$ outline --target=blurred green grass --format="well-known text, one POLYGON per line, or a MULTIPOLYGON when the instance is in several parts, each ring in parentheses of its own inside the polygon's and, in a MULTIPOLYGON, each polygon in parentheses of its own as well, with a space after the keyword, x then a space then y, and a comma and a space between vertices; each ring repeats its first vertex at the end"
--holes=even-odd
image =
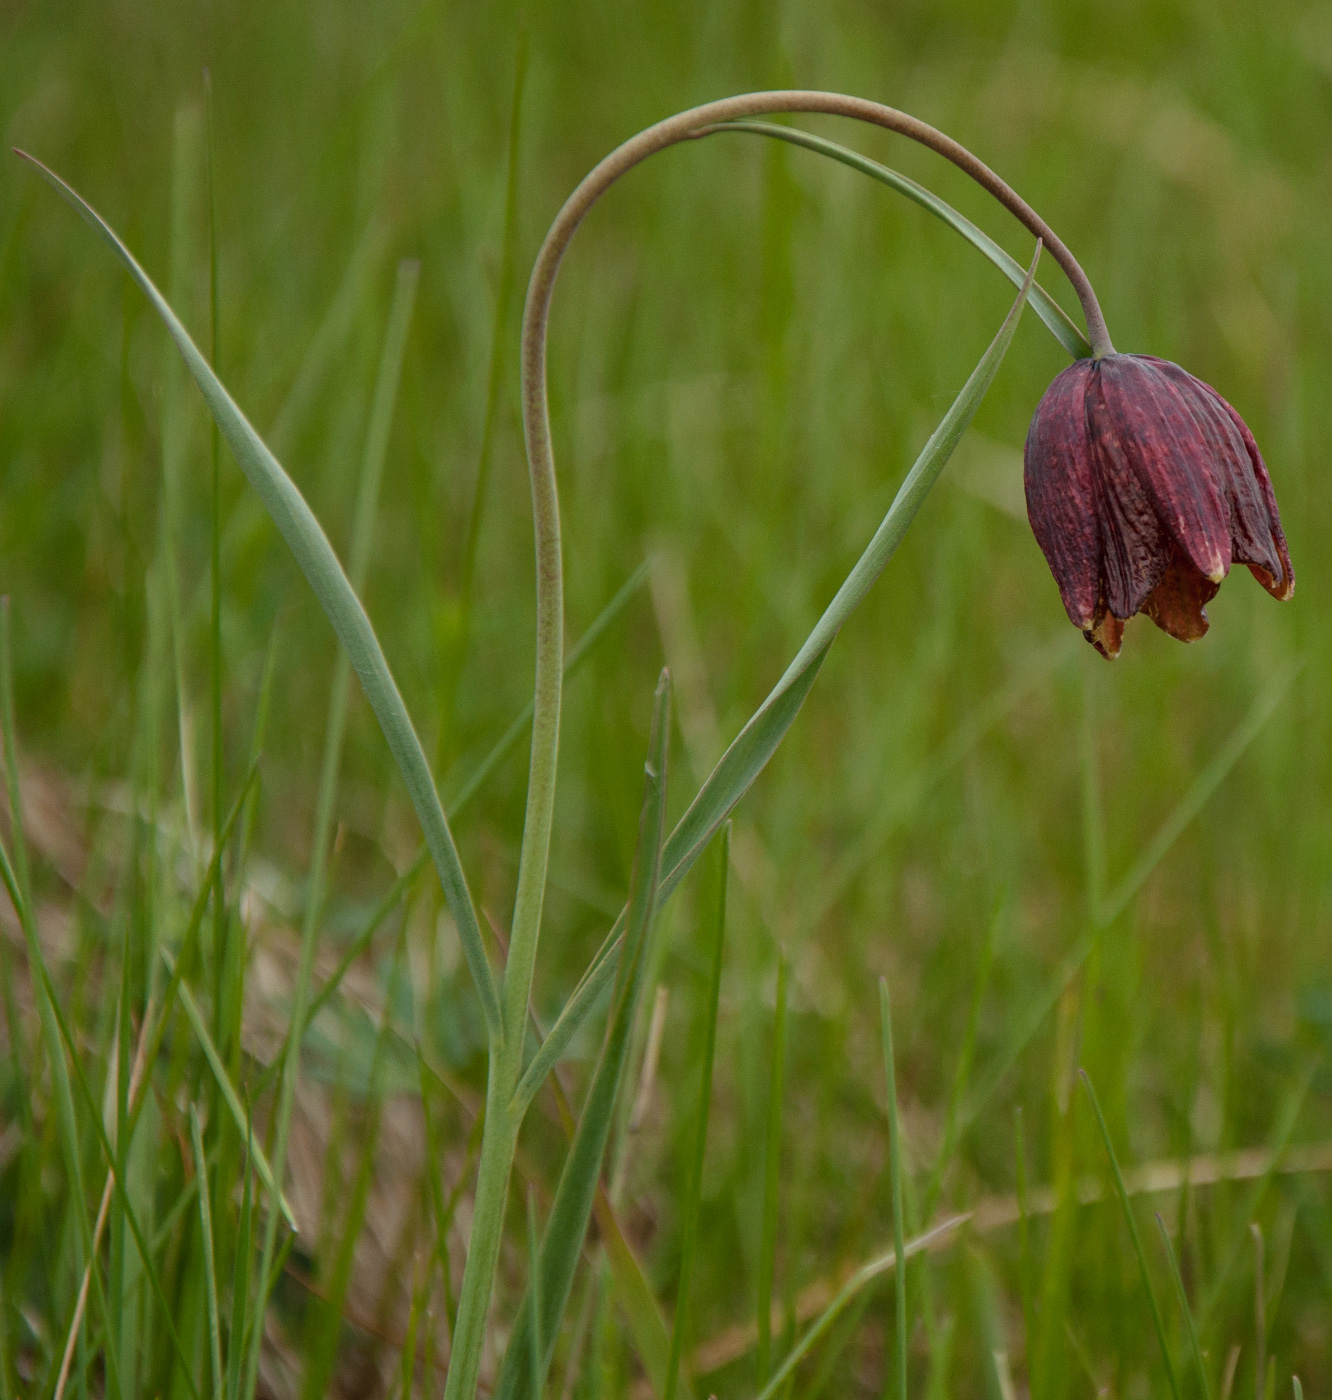
MULTIPOLYGON (((802 85, 852 91, 910 110, 972 146, 1051 222, 1093 276, 1118 346, 1177 358, 1240 408, 1269 458, 1300 583, 1285 609, 1237 574, 1212 605, 1212 635, 1186 649, 1137 622, 1113 668, 1076 640, 1015 500, 1026 420, 1063 357, 1029 315, 970 436, 886 576, 835 647, 803 716, 741 812, 692 1319, 696 1342, 752 1315, 759 1266, 768 1045, 779 942, 792 959, 777 1298, 884 1248, 891 1235, 874 976, 891 982, 907 1160, 921 1190, 934 1160, 986 928, 1001 901, 992 975, 979 1014, 974 1081, 980 1084, 1088 921, 1089 890, 1112 886, 1281 668, 1305 662, 1293 691, 1092 956, 960 1142, 943 1198, 953 1208, 1014 1188, 1013 1106, 1024 1106, 1032 1180, 1105 1170, 1094 1126, 1069 1086, 1078 1063, 1091 1071, 1125 1163, 1271 1143, 1303 1078, 1295 1140, 1329 1137, 1331 760, 1323 714, 1332 661, 1317 618, 1331 586, 1317 542, 1332 525, 1320 464, 1328 423, 1332 7, 1143 3, 1110 6, 913 4, 507 7, 21 6, 0 12, 0 114, 6 138, 60 170, 120 228, 153 275, 170 285, 173 150, 211 68, 215 107, 223 378, 261 431, 271 428, 341 287, 345 328, 279 453, 344 554, 377 354, 400 256, 423 263, 366 601, 446 791, 486 750, 530 693, 531 532, 513 372, 525 269, 561 199, 602 153, 657 116, 744 87, 802 85), (530 31, 515 249, 499 414, 470 617, 460 597, 499 291, 509 113, 519 26, 530 31), (1012 689, 974 743, 954 740, 1012 689)), ((574 636, 650 550, 669 561, 568 691, 551 899, 537 988, 543 1012, 559 1007, 627 886, 653 682, 665 660, 681 685, 674 810, 783 669, 1010 304, 1004 279, 915 207, 808 154, 730 137, 677 149, 634 174, 591 218, 561 278, 552 330, 552 395, 574 636)), ((78 225, 15 161, 0 176, 0 588, 13 599, 19 728, 92 904, 124 917, 116 857, 141 728, 147 570, 157 551, 166 346, 152 315, 78 225)), ((916 1330, 912 1381, 924 1390, 944 1319, 955 1318, 943 1391, 995 1386, 992 1350, 1007 1350, 1044 1397, 1086 1388, 1079 1351, 1114 1394, 1162 1390, 1162 1373, 1121 1220, 1105 1205, 1032 1227, 1040 1345, 1023 1345, 1016 1232, 977 1237, 928 1265, 934 1321, 916 1330)), ((280 637, 257 830, 273 904, 256 929, 299 913, 334 640, 274 533, 224 461, 224 698, 231 788, 243 775, 269 636, 280 637)), ((1254 1210, 1285 1269, 1271 1309, 1270 1352, 1316 1392, 1332 1380, 1332 1217, 1326 1179, 1298 1175, 1252 1199, 1243 1185, 1179 1193, 1168 1205, 1193 1297, 1218 1293, 1205 1346, 1245 1346, 1236 1394, 1253 1393, 1250 1255, 1222 1273, 1254 1210)), ((625 1210, 659 1296, 671 1305, 705 987, 705 920, 684 904, 669 917, 660 981, 671 990, 656 1098, 628 1162, 625 1210)), ((331 936, 378 896, 415 845, 410 811, 360 695, 352 701, 331 936)), ((482 1041, 464 972, 427 891, 414 906, 409 964, 441 1061, 476 1084, 482 1041)), ((207 736, 207 423, 191 397, 178 548, 200 775, 207 736)), ((480 902, 504 920, 512 895, 525 766, 515 759, 488 785, 457 833, 480 902)), ((924 181, 1027 261, 1026 238, 957 173, 901 140, 809 122, 924 181)), ((876 1295, 822 1381, 842 1393, 879 1392, 890 1373, 891 1297, 876 1295)), ((201 340, 208 328, 206 222, 195 193, 177 306, 201 340)), ((78 989, 96 986, 106 928, 75 905, 55 965, 78 989)), ((367 1085, 374 1033, 367 1023, 310 1053, 353 1097, 367 1085)), ((631 1343, 614 1333, 605 1353, 613 1386, 635 1375, 631 1343)), ((59 859, 38 841, 45 897, 67 907, 59 859)), ((501 1310, 517 1301, 524 1236, 517 1215, 501 1310)), ((165 805, 180 800, 176 747, 158 741, 165 805)), ((553 1181, 557 1140, 536 1123, 529 1149, 553 1181)), ((738 1364, 708 1383, 747 1394, 752 1375, 738 1364)), ((384 1071, 395 1095, 417 1083, 410 1060, 384 1071)))

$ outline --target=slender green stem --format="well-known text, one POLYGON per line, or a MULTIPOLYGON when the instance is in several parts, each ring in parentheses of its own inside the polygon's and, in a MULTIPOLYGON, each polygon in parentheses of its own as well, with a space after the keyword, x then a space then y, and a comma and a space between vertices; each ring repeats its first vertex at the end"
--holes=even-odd
MULTIPOLYGON (((1008 185, 961 145, 916 118, 877 103, 836 93, 794 90, 744 94, 695 107, 645 129, 604 158, 570 195, 548 231, 533 268, 524 309, 521 354, 523 416, 534 516, 537 606, 533 726, 528 788, 509 953, 501 993, 501 1033, 492 1039, 487 1096, 488 1111, 471 1241, 464 1273, 453 1356, 444 1400, 471 1400, 475 1390, 502 1229, 502 1217, 518 1124, 526 1104, 513 1100, 522 1066, 521 1049, 543 910, 558 761, 564 628, 561 527, 547 393, 547 332, 556 276, 572 237, 592 206, 620 177, 658 151, 695 137, 718 122, 786 112, 822 113, 853 118, 906 135, 944 156, 976 180, 1042 241, 1069 278, 1082 303, 1094 354, 1113 350, 1091 283, 1062 241, 1008 185)), ((1019 301, 1024 304, 1031 276, 1019 301)))
POLYGON ((1169 1232, 1160 1213, 1156 1211, 1155 1218, 1170 1268, 1178 1303, 1185 1320, 1192 1355, 1200 1386, 1200 1393, 1204 1400, 1211 1400, 1211 1392, 1207 1369, 1177 1258, 1171 1242, 1169 1232))
POLYGON ((213 1228, 207 1173, 207 1161, 196 1107, 191 1103, 189 1110, 189 1121, 194 1164, 197 1179, 206 1291, 208 1331, 214 1397, 221 1397, 224 1377, 221 1355, 221 1338, 213 1228))
MULTIPOLYGON (((221 519, 220 432, 215 419, 210 421, 211 506, 210 518, 210 635, 212 823, 214 847, 219 847, 224 816, 223 797, 223 767, 221 623, 221 519)), ((209 237, 210 360, 214 373, 220 374, 221 345, 217 215, 215 184, 214 140, 211 74, 204 69, 209 237)), ((215 966, 214 1007, 215 1036, 225 1056, 228 1049, 224 1039, 226 965, 227 961, 223 866, 218 863, 213 890, 213 933, 215 966)))
POLYGON ((1117 1193, 1129 1231, 1143 1286, 1148 1298, 1154 1327, 1162 1353, 1170 1390, 1174 1400, 1180 1400, 1180 1391, 1165 1332, 1164 1322, 1151 1280, 1142 1243, 1124 1179, 1103 1113, 1090 1078, 1085 1069, 1080 1069, 1079 1075, 1093 1109, 1111 1167, 1117 1193))
POLYGON ((890 1160, 895 1267, 894 1284, 896 1323, 896 1371, 898 1400, 907 1400, 907 1279, 906 1275, 902 1159, 899 1116, 898 1110, 890 999, 886 979, 881 976, 879 980, 882 1044, 885 1067, 890 1144, 890 1160))
POLYGON ((758 1273, 757 1306, 758 1342, 756 1356, 757 1381, 761 1386, 768 1380, 771 1370, 771 1319, 780 1182, 779 1172, 789 965, 784 950, 779 949, 764 1156, 764 1188, 758 1273))
POLYGON ((697 1236, 699 1204, 707 1136, 724 948, 731 827, 728 822, 719 845, 719 885, 705 1026, 703 1065, 695 1123, 694 1150, 689 1170, 681 1228, 682 1242, 679 1278, 663 1400, 675 1400, 682 1346, 688 1317, 688 1301, 697 1236))

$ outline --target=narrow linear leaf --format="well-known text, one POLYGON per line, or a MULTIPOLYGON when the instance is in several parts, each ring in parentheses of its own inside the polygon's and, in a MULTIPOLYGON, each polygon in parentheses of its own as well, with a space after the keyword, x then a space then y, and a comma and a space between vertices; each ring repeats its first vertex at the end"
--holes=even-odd
POLYGON ((220 1397, 223 1391, 224 1375, 221 1354, 221 1333, 213 1231, 207 1175, 208 1167, 197 1110, 191 1102, 189 1109, 190 1133, 198 1191, 202 1239, 210 1357, 212 1369, 214 1395, 220 1397))
POLYGON ((1153 1322, 1160 1347, 1171 1393, 1175 1400, 1180 1400, 1180 1391, 1165 1332, 1164 1322, 1148 1270, 1145 1254, 1123 1175, 1116 1156, 1109 1130, 1089 1075, 1081 1068, 1079 1075, 1094 1112, 1110 1165, 1123 1214, 1128 1227, 1139 1269, 1141 1280, 1149 1302, 1153 1322))
MULTIPOLYGON (((88 1084, 70 1031, 55 995, 55 989, 44 962, 39 962, 35 970, 45 988, 63 1047, 60 1057, 68 1056, 85 1110, 95 1129, 108 1167, 108 1175, 139 1255, 140 1260, 166 1324, 172 1349, 192 1400, 200 1400, 191 1365, 187 1359, 174 1319, 175 1313, 166 1296, 147 1241, 119 1174, 114 1170, 118 1154, 110 1141, 97 1103, 88 1084)), ((100 1275, 95 1268, 92 1273, 100 1291, 100 1275)))
POLYGON ((898 1400, 907 1400, 907 1303, 902 1161, 890 1000, 886 979, 881 976, 879 981, 882 1045, 886 1077, 895 1265, 894 1282, 896 1326, 896 1371, 898 1400))
MULTIPOLYGON (((548 1369, 590 1219, 642 992, 646 946, 658 904, 667 775, 667 758, 670 724, 670 675, 663 670, 656 693, 626 931, 617 969, 616 993, 607 1033, 573 1142, 565 1161, 540 1248, 539 1273, 543 1349, 541 1378, 548 1369)), ((521 1306, 495 1393, 495 1400, 519 1400, 529 1393, 529 1308, 521 1306)))
MULTIPOLYGON (((798 1365, 827 1332, 847 1305, 872 1281, 897 1268, 896 1250, 863 1265, 842 1287, 820 1315, 788 1353, 755 1400, 772 1400, 782 1389, 798 1365)), ((948 1218, 905 1245, 903 1255, 906 1262, 936 1247, 966 1224, 971 1216, 965 1214, 948 1218)))
POLYGON ((68 185, 34 157, 17 151, 81 216, 107 244, 155 309, 176 345, 238 463, 282 535, 344 647, 383 732, 418 817, 452 913, 491 1035, 500 1034, 499 1002, 461 862, 423 750, 373 628, 316 517, 289 476, 242 413, 157 288, 109 225, 68 185))
MULTIPOLYGON (((660 896, 663 905, 679 885, 703 849, 748 790, 792 725, 838 632, 881 575, 972 420, 1008 349, 1030 289, 1040 251, 1039 244, 1025 281, 1005 321, 906 476, 880 526, 780 680, 723 755, 664 845, 660 896)), ((579 1029, 613 974, 613 951, 625 925, 623 912, 554 1024, 546 1042, 520 1081, 519 1101, 529 1100, 579 1029)))
POLYGON ((760 1387, 768 1381, 771 1369, 772 1300, 774 1288, 780 1185, 780 1153, 786 1048, 789 966, 784 950, 779 949, 773 1022, 770 1075, 765 1132, 763 1190, 757 1288, 757 1333, 756 1378, 760 1387))
POLYGON ((681 1260, 663 1396, 663 1400, 675 1400, 684 1334, 688 1317, 688 1305, 693 1263, 697 1242, 699 1208, 711 1097, 725 936, 731 829, 729 823, 723 830, 718 850, 718 893, 707 1001, 705 1005, 704 1051, 697 1110, 694 1119, 694 1139, 681 1223, 681 1260))
POLYGON ((1211 1390, 1206 1366, 1180 1268, 1165 1222, 1160 1213, 1156 1211, 1155 1218, 1169 1265, 1178 1304, 1185 1321, 1192 1356, 1203 1400, 1211 1400, 1211 1390))
MULTIPOLYGON (((239 1132, 243 1135, 249 1135, 249 1120, 210 1036, 203 1018, 188 986, 182 980, 178 987, 179 1000, 217 1084, 218 1088, 239 1132)), ((260 1146, 254 1142, 253 1155, 255 1168, 271 1197, 294 1232, 297 1228, 294 1213, 284 1194, 279 1191, 269 1164, 260 1146)), ((161 955, 172 975, 176 973, 177 963, 168 949, 162 948, 161 955)))
MULTIPOLYGON (((718 124, 699 134, 718 134, 730 131, 753 134, 781 140, 826 156, 871 177, 904 195, 951 227, 987 258, 1016 286, 1022 287, 1024 275, 1021 265, 976 225, 926 188, 898 172, 837 143, 792 127, 757 120, 737 120, 718 124)), ((1063 348, 1076 360, 1092 356, 1092 347, 1083 334, 1048 292, 1038 283, 1032 283, 1030 301, 1033 310, 1063 348)))
POLYGON ((241 1363, 244 1352, 243 1338, 248 1326, 249 1283, 252 1263, 253 1233, 252 1196, 253 1126, 247 1114, 246 1151, 242 1176, 242 1195, 237 1248, 234 1259, 231 1312, 225 1390, 226 1400, 239 1400, 241 1377, 241 1363))

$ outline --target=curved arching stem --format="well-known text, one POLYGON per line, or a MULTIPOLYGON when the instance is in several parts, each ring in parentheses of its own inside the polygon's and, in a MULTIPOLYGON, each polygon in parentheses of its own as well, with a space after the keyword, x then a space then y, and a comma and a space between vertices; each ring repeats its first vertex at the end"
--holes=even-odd
POLYGON ((562 559, 556 479, 551 443, 546 380, 547 328, 556 275, 573 235, 592 206, 622 175, 655 153, 732 119, 782 113, 822 113, 856 118, 912 138, 956 164, 1012 212, 1045 245, 1069 279, 1082 305, 1093 354, 1114 353, 1099 303, 1087 277, 1069 249, 1038 214, 992 170, 958 142, 914 117, 876 102, 840 94, 807 90, 779 90, 739 95, 704 104, 661 121, 639 133, 603 159, 572 192, 545 236, 530 279, 522 326, 522 408, 534 511, 537 575, 537 646, 534 721, 527 805, 512 934, 513 944, 505 980, 507 1025, 523 1025, 540 914, 553 805, 560 710, 563 630, 562 559))
POLYGON ((944 156, 977 181, 1043 242, 1071 282, 1083 308, 1094 356, 1113 352, 1101 310, 1088 279, 1067 247, 1025 201, 972 153, 936 129, 900 111, 865 99, 818 91, 792 90, 749 93, 708 103, 666 119, 639 133, 602 160, 571 194, 548 231, 533 268, 523 316, 521 358, 523 420, 533 499, 537 581, 536 675, 529 785, 512 924, 502 992, 502 1035, 491 1047, 485 1127, 470 1240, 444 1400, 473 1400, 500 1242, 509 1177, 522 1114, 513 1097, 522 1067, 524 1031, 541 921, 554 806, 561 708, 564 627, 560 522, 546 389, 547 326, 555 280, 568 245, 587 212, 618 178, 653 154, 730 120, 783 113, 819 113, 850 117, 905 135, 944 156))

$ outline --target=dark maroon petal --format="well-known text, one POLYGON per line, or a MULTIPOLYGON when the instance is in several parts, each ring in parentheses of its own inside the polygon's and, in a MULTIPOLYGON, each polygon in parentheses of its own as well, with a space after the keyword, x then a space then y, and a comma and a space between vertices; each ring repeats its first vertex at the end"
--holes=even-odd
POLYGON ((1090 629, 1099 598, 1098 539, 1092 471, 1087 449, 1084 397, 1091 361, 1083 359, 1058 375, 1044 395, 1032 420, 1024 451, 1024 481, 1030 524, 1057 583, 1067 613, 1077 627, 1090 629))
POLYGON ((1134 475, 1145 491, 1162 526, 1201 573, 1219 583, 1231 563, 1229 520, 1221 492, 1210 468, 1211 451, 1186 400, 1175 383, 1146 358, 1113 353, 1098 360, 1087 391, 1088 425, 1105 466, 1104 474, 1126 496, 1125 479, 1134 475))
POLYGON ((1209 627, 1205 606, 1217 593, 1219 584, 1205 577, 1176 549, 1165 573, 1144 604, 1143 611, 1163 630, 1180 641, 1193 641, 1205 635, 1209 627))
POLYGON ((1237 411, 1209 385, 1202 386, 1219 403, 1233 423, 1243 443, 1266 512, 1271 544, 1281 568, 1275 569, 1261 558, 1249 558, 1237 552, 1235 557, 1248 565, 1256 578, 1277 599, 1286 601, 1294 594, 1295 578, 1271 480, 1263 458, 1250 431, 1237 411))
POLYGON ((1272 494, 1269 481, 1265 498, 1252 458, 1256 457, 1264 479, 1268 476, 1257 448, 1239 416, 1213 388, 1172 363, 1144 356, 1176 385, 1189 406, 1209 447, 1211 466, 1227 508, 1233 561, 1247 564, 1259 578, 1279 582, 1283 577, 1283 564, 1274 535, 1280 531, 1278 519, 1275 533, 1268 501, 1272 494))
POLYGON ((1097 518, 1100 528, 1100 571, 1104 601, 1112 614, 1123 621, 1137 613, 1169 565, 1173 541, 1160 522, 1154 503, 1135 472, 1127 466, 1122 451, 1101 428, 1106 420, 1095 416, 1094 399, 1101 361, 1094 361, 1086 401, 1097 518))

